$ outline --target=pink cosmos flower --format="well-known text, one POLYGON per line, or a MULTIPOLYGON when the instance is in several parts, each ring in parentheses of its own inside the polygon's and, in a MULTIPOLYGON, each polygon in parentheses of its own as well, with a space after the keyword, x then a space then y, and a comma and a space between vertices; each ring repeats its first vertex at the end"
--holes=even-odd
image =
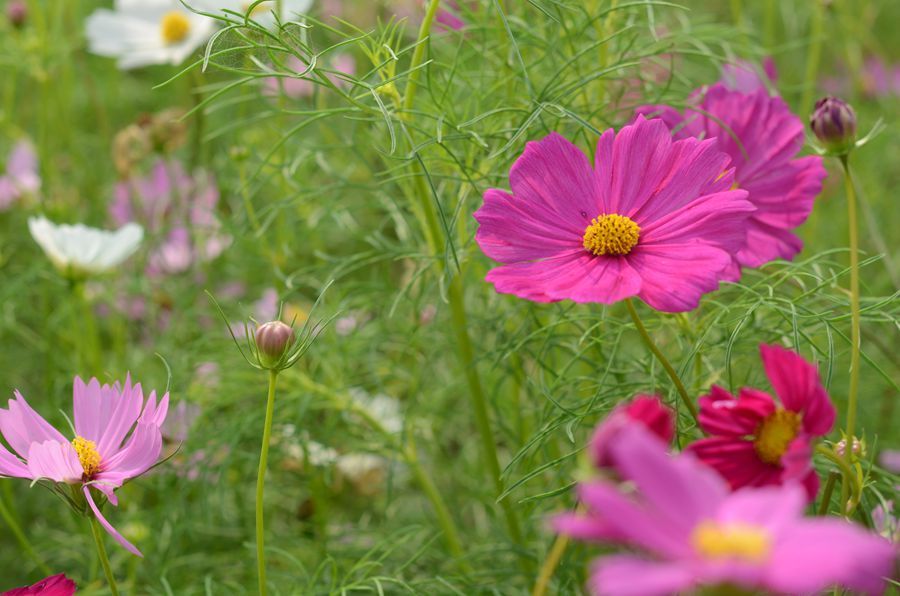
POLYGON ((778 258, 790 259, 802 249, 802 240, 791 232, 807 219, 827 174, 820 156, 795 157, 804 145, 804 125, 781 98, 770 96, 763 86, 747 93, 729 89, 724 83, 718 83, 707 89, 695 91, 690 100, 697 108, 689 108, 682 114, 668 106, 651 105, 638 108, 636 114, 662 119, 678 139, 694 137, 715 139, 717 149, 728 154, 735 169, 734 176, 735 186, 749 191, 749 201, 757 208, 747 221, 748 232, 745 244, 736 254, 731 276, 736 279, 740 267, 757 267, 778 258))
POLYGON ((72 596, 76 591, 76 584, 63 574, 58 574, 44 579, 30 586, 23 587, 10 590, 3 592, 0 596, 72 596))
POLYGON ((511 194, 494 188, 486 191, 482 207, 473 215, 480 225, 475 238, 485 255, 504 264, 490 271, 486 278, 498 291, 540 302, 567 300, 610 304, 635 295, 657 310, 675 312, 693 310, 704 293, 714 291, 730 266, 733 254, 746 242, 745 222, 753 209, 744 190, 732 190, 733 176, 728 156, 715 149, 716 140, 674 139, 660 120, 647 120, 639 116, 634 124, 623 127, 618 133, 609 128, 599 139, 594 167, 583 152, 555 132, 539 142, 530 142, 510 170, 511 194))
POLYGON ((666 443, 671 443, 675 433, 674 412, 664 405, 657 395, 639 395, 629 402, 618 405, 603 422, 598 425, 591 439, 589 450, 592 462, 599 467, 610 467, 614 465, 609 452, 609 446, 614 443, 621 429, 631 425, 635 422, 640 423, 666 443))
POLYGON ((588 588, 595 594, 622 596, 665 595, 692 592, 697 588, 729 586, 775 594, 815 594, 835 584, 867 594, 880 593, 895 558, 894 548, 885 540, 841 519, 802 518, 806 503, 804 491, 796 484, 731 492, 720 477, 688 453, 673 457, 666 452, 666 445, 639 424, 625 428, 610 449, 627 484, 619 485, 603 481, 582 482, 578 495, 588 510, 583 519, 586 530, 572 533, 576 538, 590 538, 590 529, 598 523, 609 530, 597 539, 627 546, 631 552, 602 557, 595 562, 588 588))
POLYGON ((778 346, 760 345, 760 351, 765 371, 780 401, 758 389, 742 388, 737 398, 719 386, 713 386, 710 394, 700 398, 699 422, 702 429, 712 436, 694 442, 688 448, 704 462, 718 471, 734 489, 746 486, 778 485, 790 481, 803 482, 810 500, 814 500, 820 480, 811 466, 812 444, 815 438, 826 435, 834 425, 836 411, 820 380, 815 366, 805 361, 799 354, 778 346))
POLYGON ((0 176, 0 211, 7 210, 13 203, 24 195, 33 194, 40 190, 41 182, 38 171, 38 161, 34 148, 28 140, 21 140, 16 143, 7 160, 5 175, 0 176))
POLYGON ((169 397, 167 392, 157 403, 156 391, 151 392, 145 404, 141 384, 132 385, 129 375, 123 388, 118 384, 101 386, 93 377, 87 385, 80 377, 75 377, 73 394, 75 438, 70 441, 33 410, 17 390, 7 409, 0 409, 0 431, 15 454, 0 444, 0 475, 80 486, 89 507, 104 529, 131 553, 142 557, 140 551, 119 534, 103 516, 95 502, 91 487, 101 493, 116 507, 118 502, 115 490, 131 479, 141 475, 158 462, 162 445, 161 428, 167 413, 169 397))

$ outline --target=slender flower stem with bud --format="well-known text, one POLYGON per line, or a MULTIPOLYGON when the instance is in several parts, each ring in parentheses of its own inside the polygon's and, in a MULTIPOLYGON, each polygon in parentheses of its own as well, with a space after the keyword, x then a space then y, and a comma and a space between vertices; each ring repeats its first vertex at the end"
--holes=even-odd
POLYGON ((264 544, 264 489, 270 440, 273 420, 276 385, 278 373, 277 369, 273 368, 269 370, 268 383, 268 388, 263 435, 259 463, 256 491, 256 537, 259 590, 260 595, 264 596, 267 592, 264 544))

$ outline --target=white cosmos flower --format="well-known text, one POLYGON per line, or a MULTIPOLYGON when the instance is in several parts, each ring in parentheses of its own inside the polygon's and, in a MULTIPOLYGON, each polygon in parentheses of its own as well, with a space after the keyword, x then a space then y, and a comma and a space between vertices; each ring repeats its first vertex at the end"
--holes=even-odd
POLYGON ((114 232, 93 228, 80 224, 65 224, 57 225, 42 216, 29 218, 28 222, 31 235, 58 269, 66 276, 79 276, 103 273, 121 264, 137 250, 143 237, 143 229, 139 224, 129 223, 114 232))
MULTIPOLYGON (((253 9, 250 14, 250 18, 266 28, 274 26, 276 22, 275 15, 277 8, 276 0, 269 0, 261 2, 253 6, 255 0, 196 0, 197 6, 202 7, 212 13, 218 10, 226 10, 245 15, 252 5, 253 9)), ((300 15, 306 14, 312 6, 314 0, 281 0, 281 11, 279 15, 281 22, 294 20, 300 15)))
POLYGON ((118 66, 123 69, 131 69, 154 64, 166 64, 179 65, 193 52, 208 40, 216 28, 216 21, 208 17, 191 12, 178 0, 117 0, 114 10, 98 9, 87 18, 87 35, 90 51, 95 54, 118 59, 118 66))

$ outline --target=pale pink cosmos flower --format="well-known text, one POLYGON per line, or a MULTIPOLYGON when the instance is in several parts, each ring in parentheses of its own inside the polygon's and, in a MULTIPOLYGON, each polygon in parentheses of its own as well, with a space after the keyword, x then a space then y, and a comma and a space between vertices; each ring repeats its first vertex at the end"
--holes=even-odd
POLYGON ((692 138, 714 139, 717 149, 731 156, 735 186, 749 192, 748 199, 756 209, 746 222, 747 232, 746 242, 735 255, 730 278, 738 278, 740 267, 757 267, 776 259, 792 259, 802 248, 802 240, 792 232, 809 217, 827 174, 820 156, 797 157, 804 144, 804 125, 781 98, 771 96, 763 86, 746 93, 730 89, 721 82, 708 88, 695 91, 690 98, 691 106, 682 113, 669 106, 659 105, 642 106, 636 110, 636 114, 661 119, 670 128, 677 139, 692 138))
POLYGON ((716 290, 731 264, 733 256, 746 242, 746 220, 754 208, 746 199, 747 191, 734 189, 729 157, 716 149, 716 140, 673 139, 667 127, 660 121, 638 117, 634 124, 623 127, 618 133, 609 128, 599 139, 594 165, 580 149, 555 132, 539 142, 529 142, 508 175, 512 193, 492 188, 485 192, 483 205, 473 215, 480 225, 475 238, 485 255, 503 264, 486 275, 497 291, 542 303, 567 299, 582 303, 597 302, 610 304, 635 295, 657 310, 677 313, 695 308, 703 294, 716 290))
POLYGON ((33 146, 28 140, 20 140, 14 146, 6 161, 6 173, 0 177, 0 212, 9 209, 12 204, 23 196, 37 193, 41 185, 41 181, 38 171, 38 159, 33 146))
POLYGON ((753 62, 742 60, 737 60, 722 66, 722 76, 720 81, 727 89, 743 93, 752 93, 760 89, 767 89, 777 81, 778 73, 772 57, 766 57, 762 62, 762 73, 753 62))
POLYGON ((764 486, 789 482, 803 483, 811 501, 815 498, 819 484, 818 476, 810 463, 814 440, 831 432, 836 416, 836 410, 821 382, 815 365, 804 360, 799 354, 778 346, 762 344, 760 350, 763 366, 779 402, 764 391, 752 388, 742 388, 737 398, 722 387, 713 386, 709 394, 700 399, 699 425, 709 436, 694 442, 687 447, 704 462, 719 472, 735 489, 747 486, 764 486))
POLYGON ((795 484, 731 492, 723 479, 688 453, 670 457, 665 444, 637 423, 623 430, 611 448, 620 475, 629 482, 621 485, 601 480, 585 482, 579 486, 579 496, 587 510, 583 518, 587 530, 567 532, 577 537, 624 545, 630 552, 600 557, 593 566, 589 587, 592 593, 620 596, 640 596, 691 593, 698 589, 730 586, 749 591, 782 594, 814 594, 835 585, 868 594, 882 593, 885 577, 891 573, 896 552, 883 538, 838 518, 803 518, 806 500, 803 488, 795 484), (593 536, 588 529, 603 527, 605 532, 593 536))
POLYGON ((152 391, 145 402, 140 383, 133 386, 129 375, 123 387, 117 383, 112 386, 102 385, 93 377, 87 385, 80 377, 75 377, 73 395, 75 437, 70 440, 35 412, 17 390, 7 409, 0 408, 0 431, 14 452, 0 444, 0 475, 80 486, 89 507, 103 528, 131 553, 142 556, 139 550, 122 536, 104 517, 94 499, 92 488, 101 493, 116 507, 119 501, 114 491, 127 481, 144 473, 158 462, 162 446, 161 427, 167 415, 169 397, 167 392, 158 402, 156 392, 152 391))

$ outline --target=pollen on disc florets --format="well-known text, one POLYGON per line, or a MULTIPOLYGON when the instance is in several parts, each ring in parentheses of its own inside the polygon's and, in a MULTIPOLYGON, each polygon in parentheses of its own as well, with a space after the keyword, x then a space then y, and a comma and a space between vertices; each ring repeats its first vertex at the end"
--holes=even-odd
POLYGON ((591 223, 585 230, 583 238, 583 245, 585 249, 597 256, 609 255, 614 256, 623 256, 629 254, 639 241, 641 227, 628 217, 616 214, 605 214, 592 219, 591 223))
POLYGON ((729 559, 759 563, 765 560, 771 552, 771 538, 764 528, 739 523, 723 524, 710 521, 704 521, 695 528, 691 536, 691 542, 695 549, 703 558, 712 560, 729 559))
POLYGON ((163 41, 167 44, 174 44, 182 41, 189 35, 191 24, 189 18, 182 12, 177 10, 168 12, 164 14, 160 22, 160 30, 163 41))
POLYGON ((755 451, 762 461, 774 465, 780 463, 782 457, 787 450, 790 444, 796 437, 800 429, 801 421, 799 414, 785 409, 778 409, 764 420, 757 429, 754 444, 755 451))
POLYGON ((84 477, 90 478, 100 470, 101 457, 96 447, 96 443, 79 436, 76 436, 72 443, 77 455, 83 469, 84 477))

